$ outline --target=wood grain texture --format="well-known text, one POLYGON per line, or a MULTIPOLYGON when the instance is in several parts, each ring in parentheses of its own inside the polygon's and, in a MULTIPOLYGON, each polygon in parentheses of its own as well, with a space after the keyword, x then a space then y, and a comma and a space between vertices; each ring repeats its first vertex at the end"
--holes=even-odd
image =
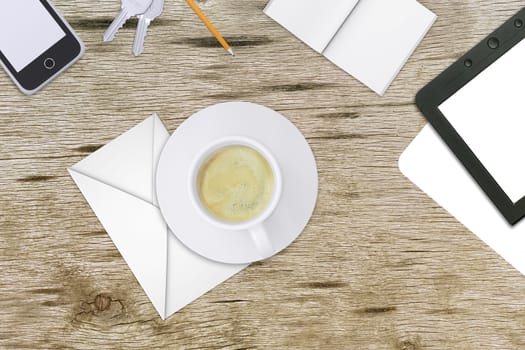
POLYGON ((136 21, 126 26, 112 44, 102 43, 102 34, 119 8, 118 0, 54 0, 57 6, 84 40, 88 51, 82 60, 35 97, 23 97, 4 74, 0 80, 0 348, 146 349, 151 348, 197 349, 386 349, 409 350, 432 349, 524 349, 525 341, 525 278, 401 175, 396 161, 425 123, 413 104, 416 91, 524 5, 521 1, 457 0, 422 0, 440 18, 384 97, 380 98, 293 37, 262 13, 266 0, 209 0, 198 3, 237 51, 234 59, 224 52, 182 0, 167 1, 164 15, 152 24, 144 55, 136 59, 130 53, 136 21), (157 111, 172 131, 193 112, 217 102, 245 100, 263 104, 283 113, 306 135, 318 161, 321 191, 315 213, 303 236, 282 253, 247 269, 165 321, 161 320, 67 173, 68 167, 157 111))

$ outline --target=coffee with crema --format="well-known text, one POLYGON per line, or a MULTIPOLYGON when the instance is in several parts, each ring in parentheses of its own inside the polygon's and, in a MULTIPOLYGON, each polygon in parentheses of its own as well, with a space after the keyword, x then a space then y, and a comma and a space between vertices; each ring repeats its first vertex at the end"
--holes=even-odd
POLYGON ((272 169, 268 161, 257 151, 249 147, 241 145, 231 145, 218 150, 209 157, 200 168, 197 178, 197 188, 201 203, 211 214, 220 220, 231 223, 241 223, 255 218, 263 212, 271 201, 274 191, 274 177, 272 169))

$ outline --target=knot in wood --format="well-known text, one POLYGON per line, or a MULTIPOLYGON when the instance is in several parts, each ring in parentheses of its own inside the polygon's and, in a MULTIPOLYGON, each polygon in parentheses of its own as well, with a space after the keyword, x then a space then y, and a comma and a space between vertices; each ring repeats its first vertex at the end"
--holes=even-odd
POLYGON ((99 311, 104 311, 108 309, 110 307, 112 300, 110 296, 100 294, 95 297, 95 299, 94 304, 96 309, 99 311))
POLYGON ((418 350, 419 348, 419 346, 415 343, 412 342, 408 340, 404 340, 399 343, 399 349, 402 350, 418 350))

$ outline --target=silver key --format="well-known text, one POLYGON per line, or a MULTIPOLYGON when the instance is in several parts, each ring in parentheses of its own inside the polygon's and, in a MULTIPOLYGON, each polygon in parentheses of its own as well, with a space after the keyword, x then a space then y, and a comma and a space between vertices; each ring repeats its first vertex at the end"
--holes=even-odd
POLYGON ((148 28, 151 22, 162 14, 163 10, 164 0, 153 0, 152 4, 144 14, 138 16, 138 24, 135 36, 133 47, 133 53, 136 57, 144 52, 144 46, 145 38, 147 34, 148 28))
POLYGON ((130 17, 139 15, 144 13, 148 9, 151 4, 152 0, 121 0, 121 11, 114 20, 104 34, 103 38, 105 42, 113 40, 116 34, 130 17))

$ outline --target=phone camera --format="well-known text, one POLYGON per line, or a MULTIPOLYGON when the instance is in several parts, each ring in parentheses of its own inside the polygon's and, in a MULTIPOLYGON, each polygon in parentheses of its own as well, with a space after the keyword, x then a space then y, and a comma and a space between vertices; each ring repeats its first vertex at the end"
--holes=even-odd
POLYGON ((495 37, 491 37, 487 42, 488 47, 492 49, 496 49, 498 48, 500 44, 499 40, 495 37))
POLYGON ((515 19, 514 24, 515 27, 518 28, 522 28, 524 24, 522 20, 520 19, 515 19))

